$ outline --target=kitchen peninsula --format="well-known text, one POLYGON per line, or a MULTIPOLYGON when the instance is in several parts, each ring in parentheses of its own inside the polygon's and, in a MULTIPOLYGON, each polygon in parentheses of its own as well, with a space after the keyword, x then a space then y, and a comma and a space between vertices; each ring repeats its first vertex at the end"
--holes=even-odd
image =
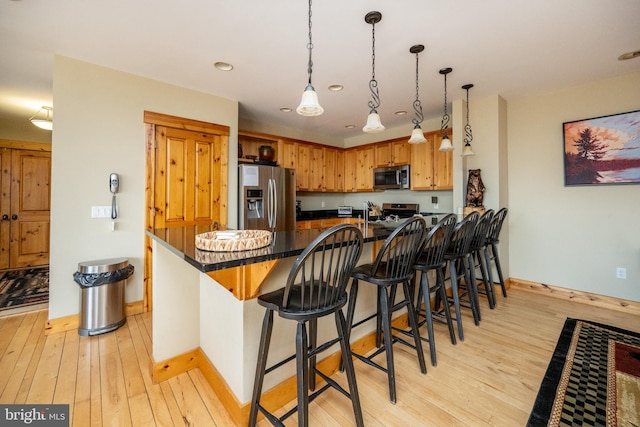
MULTIPOLYGON (((153 311, 152 315, 153 373, 155 381, 160 381, 199 367, 219 397, 238 424, 246 424, 255 372, 261 326, 264 310, 254 299, 258 294, 275 290, 285 285, 287 277, 296 258, 323 230, 315 229, 278 232, 274 233, 271 245, 259 249, 241 252, 206 252, 195 247, 195 235, 212 231, 212 227, 186 226, 146 231, 153 241, 153 311), (255 274, 257 269, 262 269, 261 274, 255 274)), ((295 390, 285 381, 295 375, 295 363, 266 378, 264 391, 274 387, 271 400, 274 407, 282 405, 295 396, 295 390)), ((270 360, 279 360, 294 353, 295 326, 283 321, 274 331, 270 360)), ((374 242, 385 239, 392 231, 386 228, 371 226, 363 230, 365 246, 359 262, 369 262, 375 253, 374 242)), ((368 293, 363 288, 358 299, 361 303, 355 316, 375 309, 375 292, 368 293)), ((335 335, 333 324, 319 321, 319 341, 335 335)), ((363 331, 354 340, 368 333, 367 328, 359 328, 363 331)))

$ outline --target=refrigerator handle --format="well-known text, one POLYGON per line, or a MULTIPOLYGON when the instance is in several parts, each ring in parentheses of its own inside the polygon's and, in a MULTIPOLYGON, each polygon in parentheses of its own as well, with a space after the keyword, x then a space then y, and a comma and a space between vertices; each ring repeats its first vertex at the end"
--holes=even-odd
POLYGON ((267 214, 268 224, 269 228, 274 229, 273 206, 273 197, 274 191, 273 180, 269 178, 268 182, 267 197, 267 214))
POLYGON ((275 230, 277 223, 278 199, 277 201, 277 189, 276 180, 272 178, 272 184, 273 206, 273 213, 272 211, 273 220, 272 229, 275 230))

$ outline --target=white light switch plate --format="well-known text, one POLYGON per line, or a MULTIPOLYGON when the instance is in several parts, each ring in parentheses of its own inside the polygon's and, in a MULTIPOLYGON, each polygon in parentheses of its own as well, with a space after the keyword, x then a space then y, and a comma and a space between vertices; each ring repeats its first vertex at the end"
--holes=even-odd
POLYGON ((111 216, 111 206, 92 206, 91 214, 91 218, 110 218, 111 216))

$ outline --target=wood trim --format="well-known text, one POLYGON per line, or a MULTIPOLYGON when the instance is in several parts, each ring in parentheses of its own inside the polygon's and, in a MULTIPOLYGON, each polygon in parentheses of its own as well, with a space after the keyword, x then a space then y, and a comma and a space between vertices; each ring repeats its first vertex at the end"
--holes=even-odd
POLYGON ((158 383, 169 379, 180 374, 199 367, 200 365, 202 352, 197 348, 161 362, 154 362, 152 368, 152 375, 154 383, 158 383))
POLYGON ((52 144, 46 143, 33 142, 23 141, 18 141, 12 140, 0 139, 0 148, 23 149, 28 150, 41 151, 45 151, 52 152, 52 144))
POLYGON ((221 125, 200 121, 167 115, 166 114, 144 111, 144 122, 146 123, 181 129, 193 131, 224 135, 229 136, 230 132, 230 127, 225 125, 221 125))
MULTIPOLYGON (((154 226, 155 207, 154 206, 155 170, 156 157, 155 142, 155 124, 145 123, 145 207, 145 230, 152 230, 154 226)), ((144 242, 143 295, 143 303, 145 311, 152 311, 152 294, 153 290, 152 283, 152 259, 153 251, 152 238, 145 233, 144 242)))
POLYGON ((640 315, 640 302, 628 300, 607 296, 581 291, 558 287, 550 285, 518 279, 510 278, 508 283, 515 288, 548 296, 608 309, 636 315, 640 315))
MULTIPOLYGON (((80 320, 80 313, 67 316, 48 320, 45 327, 45 335, 47 335, 74 330, 79 328, 80 320)), ((143 300, 136 301, 125 303, 125 317, 136 315, 144 312, 144 307, 143 300)))
POLYGON ((45 335, 49 335, 61 332, 69 331, 78 328, 80 319, 79 314, 72 315, 54 319, 49 319, 46 324, 45 329, 45 335))

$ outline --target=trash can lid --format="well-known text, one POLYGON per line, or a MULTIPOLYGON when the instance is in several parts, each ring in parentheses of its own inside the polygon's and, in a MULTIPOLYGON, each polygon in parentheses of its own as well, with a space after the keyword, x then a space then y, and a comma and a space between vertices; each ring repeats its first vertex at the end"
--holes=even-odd
POLYGON ((86 261, 78 263, 78 269, 80 273, 89 273, 87 274, 101 273, 119 270, 128 266, 128 258, 112 258, 110 259, 102 259, 98 260, 86 261))

